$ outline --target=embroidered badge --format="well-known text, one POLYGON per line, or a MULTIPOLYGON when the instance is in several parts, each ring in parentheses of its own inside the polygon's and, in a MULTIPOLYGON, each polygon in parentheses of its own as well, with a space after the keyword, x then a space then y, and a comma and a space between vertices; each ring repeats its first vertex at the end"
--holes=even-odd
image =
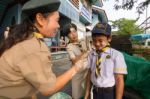
POLYGON ((111 57, 112 56, 108 55, 107 54, 106 59, 110 59, 111 57))
POLYGON ((105 26, 104 25, 99 23, 99 24, 96 25, 96 27, 102 29, 100 28, 105 28, 105 26))

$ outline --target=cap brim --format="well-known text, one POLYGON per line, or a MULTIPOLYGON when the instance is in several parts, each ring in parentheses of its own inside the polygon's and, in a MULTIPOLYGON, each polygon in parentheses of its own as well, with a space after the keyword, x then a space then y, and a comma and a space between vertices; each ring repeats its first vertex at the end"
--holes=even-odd
POLYGON ((100 34, 108 36, 111 34, 109 34, 105 31, 101 29, 94 29, 93 31, 92 29, 92 34, 100 34))

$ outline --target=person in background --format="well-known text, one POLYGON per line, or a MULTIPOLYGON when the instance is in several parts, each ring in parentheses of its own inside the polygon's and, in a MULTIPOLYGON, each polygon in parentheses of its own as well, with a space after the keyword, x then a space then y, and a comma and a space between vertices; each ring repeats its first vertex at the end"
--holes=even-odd
POLYGON ((6 39, 7 38, 10 31, 10 27, 6 27, 6 29, 4 33, 4 38, 6 39))
POLYGON ((52 42, 51 38, 44 38, 44 41, 49 48, 52 46, 52 42))
MULTIPOLYGON (((43 38, 46 37, 52 37, 56 32, 59 27, 59 14, 58 9, 60 4, 60 0, 31 0, 26 2, 23 6, 22 10, 24 15, 26 15, 23 20, 21 24, 16 25, 8 36, 7 39, 4 40, 0 46, 0 99, 31 99, 31 96, 39 91, 40 92, 44 95, 46 96, 51 95, 55 93, 61 89, 69 80, 71 80, 74 75, 81 70, 82 70, 82 66, 83 62, 79 61, 75 64, 73 64, 72 68, 67 71, 63 74, 57 77, 55 75, 52 70, 52 65, 51 54, 48 48, 44 42, 43 43, 43 38)), ((85 55, 83 58, 86 57, 85 55)))
POLYGON ((52 46, 58 46, 57 42, 55 37, 53 37, 51 38, 52 42, 52 46))
MULTIPOLYGON (((86 46, 86 42, 84 40, 80 41, 78 38, 77 30, 77 26, 75 24, 71 23, 72 24, 67 24, 64 29, 64 31, 69 40, 69 42, 67 46, 67 51, 71 60, 73 64, 76 64, 77 61, 81 59, 80 58, 86 53, 87 55, 88 50, 86 46)), ((72 95, 73 99, 79 99, 85 96, 84 95, 85 90, 83 86, 85 81, 85 77, 87 73, 86 65, 87 65, 85 61, 85 64, 82 66, 86 68, 80 72, 77 73, 72 79, 72 95)), ((85 60, 87 59, 86 57, 85 60)))
POLYGON ((93 88, 93 99, 122 99, 124 88, 124 75, 127 74, 127 67, 125 62, 124 57, 122 53, 110 47, 109 43, 111 40, 111 27, 109 24, 103 23, 97 23, 94 28, 93 27, 92 34, 93 44, 95 48, 92 50, 91 51, 88 57, 89 67, 86 83, 86 93, 84 99, 89 99, 90 95, 91 86, 91 82, 92 82, 93 88))
POLYGON ((65 45, 65 41, 63 36, 61 36, 60 39, 60 46, 64 46, 65 45))
POLYGON ((62 37, 61 35, 60 40, 60 45, 58 45, 62 48, 59 48, 63 51, 65 51, 66 47, 65 49, 66 45, 63 35, 62 37))

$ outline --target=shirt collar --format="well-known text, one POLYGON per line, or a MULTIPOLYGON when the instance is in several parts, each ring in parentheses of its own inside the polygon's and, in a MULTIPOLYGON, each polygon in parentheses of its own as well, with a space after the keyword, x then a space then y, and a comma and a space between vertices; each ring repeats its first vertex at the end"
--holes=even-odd
POLYGON ((44 38, 43 35, 37 32, 33 32, 34 37, 39 38, 44 38))
POLYGON ((40 50, 41 51, 49 51, 47 45, 44 43, 46 42, 44 42, 38 38, 36 37, 32 37, 35 39, 36 39, 39 44, 40 50))
MULTIPOLYGON (((109 48, 103 52, 102 53, 110 54, 111 53, 110 50, 112 48, 109 48)), ((92 54, 96 56, 98 55, 94 47, 92 50, 92 54)))

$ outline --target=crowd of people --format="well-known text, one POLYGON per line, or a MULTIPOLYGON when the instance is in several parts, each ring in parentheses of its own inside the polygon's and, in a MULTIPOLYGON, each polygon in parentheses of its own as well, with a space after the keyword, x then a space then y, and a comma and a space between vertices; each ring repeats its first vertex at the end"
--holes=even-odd
POLYGON ((98 22, 91 31, 92 35, 92 47, 90 50, 87 45, 85 40, 79 40, 77 31, 77 27, 75 24, 71 23, 64 26, 65 33, 69 40, 68 44, 66 44, 63 37, 61 37, 60 42, 60 46, 66 46, 67 51, 71 60, 72 64, 71 68, 64 73, 57 77, 53 72, 52 67, 51 53, 48 48, 51 44, 53 42, 45 38, 52 38, 56 36, 57 31, 59 27, 59 12, 57 11, 60 5, 60 0, 49 0, 44 5, 42 0, 38 1, 37 5, 34 4, 36 0, 31 0, 26 2, 23 6, 22 11, 27 17, 25 17, 21 24, 19 24, 12 28, 8 36, 8 33, 4 33, 6 34, 5 38, 0 46, 0 99, 31 99, 37 92, 41 92, 45 96, 53 95, 66 85, 72 79, 72 99, 79 99, 83 98, 86 99, 90 99, 90 93, 92 88, 93 95, 93 99, 122 99, 124 88, 124 75, 127 74, 127 67, 123 57, 122 53, 110 47, 111 37, 111 26, 107 23, 102 23, 98 22), (48 42, 47 45, 44 41, 48 42))

